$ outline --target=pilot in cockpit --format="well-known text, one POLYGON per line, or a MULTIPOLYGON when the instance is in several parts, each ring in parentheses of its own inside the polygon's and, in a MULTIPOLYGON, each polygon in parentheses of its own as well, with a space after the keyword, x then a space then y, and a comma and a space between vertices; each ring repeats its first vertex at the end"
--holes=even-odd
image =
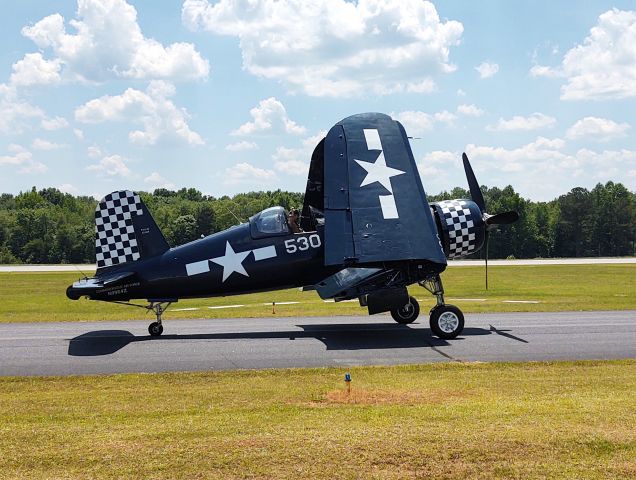
POLYGON ((299 210, 296 208, 291 208, 288 217, 288 223, 293 233, 302 233, 303 231, 300 227, 298 221, 299 223, 299 210))

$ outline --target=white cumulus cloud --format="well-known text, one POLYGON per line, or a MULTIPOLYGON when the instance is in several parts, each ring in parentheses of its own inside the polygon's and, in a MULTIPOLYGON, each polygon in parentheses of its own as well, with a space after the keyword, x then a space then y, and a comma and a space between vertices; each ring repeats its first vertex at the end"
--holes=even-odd
POLYGON ((11 85, 20 86, 28 86, 42 84, 54 84, 60 82, 60 77, 61 61, 58 59, 50 60, 45 60, 40 52, 34 53, 26 54, 23 59, 17 62, 13 66, 13 72, 10 78, 11 85))
POLYGON ((90 101, 75 110, 75 120, 84 123, 99 123, 107 121, 128 121, 142 125, 144 130, 134 130, 129 133, 129 141, 143 145, 154 145, 161 139, 173 139, 192 145, 202 145, 204 141, 199 134, 191 130, 187 123, 188 113, 183 109, 178 108, 168 97, 174 94, 174 88, 170 83, 162 81, 152 81, 145 92, 131 88, 127 89, 123 94, 115 96, 107 95, 90 101))
POLYGON ((424 165, 435 164, 454 164, 458 162, 459 155, 455 152, 445 151, 433 151, 424 155, 422 161, 424 165))
POLYGON ((65 183, 63 184, 62 184, 57 187, 61 192, 66 193, 73 194, 77 194, 78 192, 78 188, 73 185, 69 183, 65 183))
POLYGON ((191 43, 175 43, 165 46, 153 39, 144 36, 138 23, 136 8, 123 0, 78 0, 76 17, 67 22, 75 33, 68 33, 64 17, 57 13, 48 16, 35 23, 22 29, 22 34, 33 41, 42 51, 51 52, 52 58, 46 61, 40 53, 28 54, 14 65, 14 82, 24 85, 47 83, 56 83, 62 78, 72 81, 104 81, 110 78, 189 80, 206 78, 209 73, 209 64, 191 43))
POLYGON ((636 97, 636 11, 623 11, 615 8, 600 15, 597 24, 591 28, 589 34, 582 43, 572 48, 565 53, 560 66, 552 67, 537 65, 532 68, 531 74, 535 76, 562 77, 566 79, 566 83, 561 87, 561 100, 596 100, 636 97))
POLYGON ((498 121, 496 125, 489 125, 485 128, 489 131, 528 131, 553 127, 556 123, 556 118, 537 112, 536 112, 528 116, 514 116, 508 120, 501 118, 498 121))
POLYGON ((68 122, 65 118, 57 116, 53 118, 45 118, 41 121, 41 125, 43 129, 49 131, 58 130, 63 128, 68 127, 68 122))
POLYGON ((40 174, 45 172, 49 169, 46 165, 33 159, 33 155, 29 150, 18 144, 10 144, 8 147, 9 154, 7 155, 0 156, 0 166, 21 166, 17 173, 26 174, 40 174))
POLYGON ((44 173, 48 171, 48 167, 44 163, 37 161, 31 161, 21 168, 19 169, 19 173, 24 174, 40 174, 44 173))
POLYGON ((260 101, 259 105, 249 110, 253 120, 242 125, 231 133, 233 135, 247 135, 259 133, 280 131, 285 133, 298 134, 305 134, 306 128, 289 119, 287 112, 283 104, 274 97, 260 101))
POLYGON ((626 149, 597 151, 587 148, 582 148, 576 151, 569 151, 565 141, 558 138, 550 139, 539 136, 535 141, 515 148, 506 148, 498 146, 468 145, 465 150, 478 174, 478 179, 489 185, 511 183, 520 193, 545 200, 551 199, 576 186, 591 188, 597 183, 612 180, 616 181, 617 176, 636 169, 636 151, 626 149))
POLYGON ((280 172, 288 175, 306 177, 309 170, 309 158, 302 156, 303 149, 296 149, 284 147, 278 147, 273 157, 275 161, 274 166, 275 169, 280 172))
POLYGON ((483 115, 485 111, 472 104, 462 104, 457 107, 458 113, 465 116, 479 117, 483 115))
POLYGON ((630 129, 629 123, 618 123, 608 119, 593 117, 586 117, 578 121, 567 130, 566 134, 566 138, 570 139, 587 138, 594 137, 601 141, 607 141, 611 139, 626 136, 626 132, 630 129))
POLYGON ((170 181, 163 177, 157 172, 153 172, 145 178, 144 177, 144 182, 149 185, 151 189, 163 188, 170 189, 174 189, 175 187, 174 183, 170 182, 170 181))
POLYGON ((225 149, 229 151, 244 151, 256 149, 258 148, 258 146, 255 142, 241 141, 239 142, 238 142, 226 145, 225 149))
POLYGON ((123 158, 118 155, 110 155, 102 158, 98 163, 90 165, 85 169, 95 172, 101 176, 112 177, 118 176, 121 177, 129 177, 132 173, 125 163, 123 158))
POLYGON ((564 76, 563 72, 560 69, 542 65, 534 65, 530 70, 530 75, 533 77, 559 78, 564 76))
POLYGON ((407 135, 412 136, 419 136, 433 129, 436 123, 441 123, 452 124, 458 117, 454 114, 445 110, 443 111, 432 114, 420 111, 405 111, 389 114, 393 119, 399 121, 405 128, 407 135))
POLYGON ((4 95, 0 94, 0 132, 7 133, 20 133, 31 126, 33 120, 41 120, 46 118, 44 111, 40 108, 20 99, 15 98, 10 92, 4 95))
POLYGON ((217 34, 237 37, 241 48, 244 68, 251 74, 281 82, 292 91, 299 91, 309 95, 339 97, 370 94, 386 94, 400 91, 426 93, 435 89, 434 76, 457 69, 450 61, 450 49, 461 41, 463 27, 461 23, 453 20, 441 21, 432 2, 419 0, 361 0, 354 2, 343 0, 221 0, 213 4, 205 0, 185 0, 182 10, 182 22, 192 30, 202 29, 217 34))
POLYGON ((483 79, 489 78, 495 75, 499 70, 499 65, 495 63, 487 62, 483 62, 474 69, 479 73, 480 78, 483 79))
POLYGON ((561 138, 550 139, 543 137, 538 137, 535 141, 514 149, 507 149, 503 147, 481 146, 470 144, 466 146, 466 152, 471 161, 476 160, 484 160, 481 163, 482 168, 487 165, 505 172, 517 172, 523 170, 525 165, 529 162, 546 162, 554 165, 566 160, 569 156, 562 151, 565 143, 561 138))
POLYGON ((263 169, 246 162, 236 164, 232 167, 225 169, 223 182, 227 185, 247 184, 256 185, 264 189, 268 189, 271 188, 271 182, 277 180, 277 175, 273 170, 263 169))
POLYGON ((31 152, 26 149, 22 146, 17 144, 10 144, 8 147, 9 155, 0 156, 0 166, 7 165, 20 165, 31 161, 32 157, 31 152))
POLYGON ((65 147, 65 145, 60 144, 48 141, 48 140, 37 138, 32 142, 32 148, 36 150, 52 150, 59 149, 65 147))
POLYGON ((283 146, 278 146, 272 157, 275 170, 290 176, 301 177, 306 177, 308 173, 311 156, 316 146, 326 135, 327 131, 321 131, 316 134, 302 139, 300 148, 290 148, 283 146))

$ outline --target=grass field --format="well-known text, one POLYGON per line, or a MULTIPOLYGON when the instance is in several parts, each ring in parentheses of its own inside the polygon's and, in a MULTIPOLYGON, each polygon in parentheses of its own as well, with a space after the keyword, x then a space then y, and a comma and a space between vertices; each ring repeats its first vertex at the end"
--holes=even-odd
POLYGON ((440 364, 416 366, 352 368, 352 394, 347 397, 341 369, 270 370, 266 371, 177 374, 136 374, 84 377, 0 378, 0 479, 9 478, 363 478, 577 478, 636 478, 636 361, 509 364, 440 364))
MULTIPOLYGON (((497 266, 489 268, 490 290, 484 289, 484 271, 482 267, 460 267, 448 269, 443 275, 448 303, 455 303, 466 312, 598 310, 613 310, 636 309, 636 264, 618 265, 497 266), (540 302, 536 303, 502 303, 511 300, 540 302)), ((65 297, 65 288, 78 278, 78 273, 0 273, 0 322, 25 322, 132 319, 151 318, 150 314, 140 309, 85 300, 71 301, 65 297)), ((168 311, 164 319, 272 316, 272 302, 302 302, 297 304, 276 306, 276 316, 315 315, 366 315, 366 309, 360 308, 357 302, 325 303, 313 292, 301 292, 296 289, 259 294, 180 301, 171 308, 198 308, 186 311, 168 311), (238 308, 210 309, 206 307, 238 304, 246 306, 238 308)), ((424 314, 434 305, 434 298, 423 289, 416 286, 410 292, 421 301, 421 309, 424 314)))
MULTIPOLYGON (((624 361, 531 363, 454 363, 388 367, 358 367, 350 369, 353 378, 351 395, 347 395, 343 380, 344 368, 55 377, 0 377, 0 479, 81 478, 273 478, 350 479, 487 478, 636 478, 636 360, 624 361)), ((492 266, 489 292, 484 291, 482 267, 457 267, 444 273, 448 302, 458 304, 466 312, 636 309, 636 265, 581 265, 573 266, 492 266), (507 300, 535 301, 540 303, 502 303, 507 300)), ((0 322, 11 322, 151 318, 139 309, 83 300, 75 302, 65 299, 65 289, 78 275, 63 273, 0 273, 0 322)), ((367 314, 355 303, 323 303, 314 292, 288 290, 271 293, 179 302, 174 308, 195 308, 199 310, 169 312, 165 318, 254 316, 367 314), (207 306, 245 304, 243 308, 211 309, 207 306), (277 306, 273 315, 271 301, 303 303, 277 306)), ((427 292, 416 286, 411 292, 422 300, 423 313, 434 301, 427 292)))

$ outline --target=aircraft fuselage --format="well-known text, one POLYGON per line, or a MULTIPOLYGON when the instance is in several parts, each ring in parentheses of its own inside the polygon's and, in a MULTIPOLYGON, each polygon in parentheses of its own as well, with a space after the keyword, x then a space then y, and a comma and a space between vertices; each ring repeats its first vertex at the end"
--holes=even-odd
POLYGON ((77 283, 69 288, 69 295, 86 295, 95 300, 124 301, 135 299, 172 300, 189 298, 223 296, 312 285, 339 269, 323 266, 324 246, 322 229, 311 232, 279 234, 261 238, 253 238, 250 232, 250 223, 244 223, 226 230, 169 250, 161 255, 127 265, 110 267, 106 273, 100 273, 102 277, 112 276, 133 270, 134 274, 121 281, 95 289, 77 283))

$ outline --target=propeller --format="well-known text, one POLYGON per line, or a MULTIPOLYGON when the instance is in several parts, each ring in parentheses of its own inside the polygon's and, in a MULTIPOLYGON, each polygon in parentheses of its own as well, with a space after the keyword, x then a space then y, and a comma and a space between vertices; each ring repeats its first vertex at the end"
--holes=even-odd
POLYGON ((486 212, 486 207, 484 198, 466 153, 462 153, 462 158, 472 200, 480 209, 485 226, 485 279, 486 291, 488 288, 488 260, 489 232, 497 228, 498 225, 504 225, 516 222, 519 218, 518 212, 513 211, 509 211, 491 215, 486 212))

